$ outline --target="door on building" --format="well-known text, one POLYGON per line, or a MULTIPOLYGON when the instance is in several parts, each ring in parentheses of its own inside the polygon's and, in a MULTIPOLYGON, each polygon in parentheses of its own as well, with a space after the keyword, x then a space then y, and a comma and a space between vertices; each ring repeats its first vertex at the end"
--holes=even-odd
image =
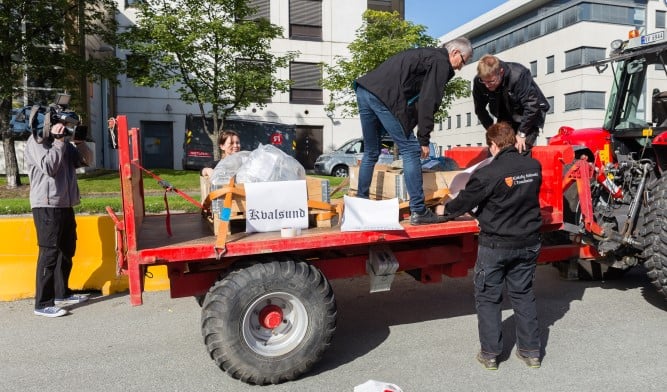
POLYGON ((296 130, 296 151, 295 158, 303 165, 306 170, 310 170, 314 169, 314 164, 316 160, 323 152, 323 126, 309 126, 297 125, 296 130))
POLYGON ((141 121, 141 157, 143 166, 147 168, 163 168, 174 169, 174 156, 173 147, 174 139, 172 122, 156 121, 141 121))

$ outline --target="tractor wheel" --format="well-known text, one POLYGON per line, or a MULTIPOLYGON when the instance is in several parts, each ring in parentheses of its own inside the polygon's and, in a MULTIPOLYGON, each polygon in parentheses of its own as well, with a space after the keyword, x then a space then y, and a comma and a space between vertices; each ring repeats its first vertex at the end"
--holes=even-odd
POLYGON ((202 308, 202 332, 206 346, 211 357, 221 369, 233 377, 249 384, 275 384, 295 379, 310 369, 321 357, 330 344, 336 325, 336 305, 332 289, 328 281, 316 268, 305 263, 288 259, 255 265, 232 272, 219 281, 209 290, 202 308))
POLYGON ((647 274, 652 283, 660 293, 667 297, 667 188, 667 176, 663 176, 655 181, 648 185, 648 191, 651 196, 651 201, 645 205, 644 221, 642 229, 642 236, 644 239, 644 250, 642 255, 645 260, 644 265, 647 270, 647 274))

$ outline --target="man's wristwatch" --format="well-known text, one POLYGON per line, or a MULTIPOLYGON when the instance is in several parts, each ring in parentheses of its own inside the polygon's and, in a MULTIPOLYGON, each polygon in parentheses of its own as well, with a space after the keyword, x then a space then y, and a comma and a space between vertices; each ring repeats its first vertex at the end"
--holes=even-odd
POLYGON ((526 139, 524 138, 526 138, 526 134, 523 132, 517 132, 517 137, 522 138, 526 139))

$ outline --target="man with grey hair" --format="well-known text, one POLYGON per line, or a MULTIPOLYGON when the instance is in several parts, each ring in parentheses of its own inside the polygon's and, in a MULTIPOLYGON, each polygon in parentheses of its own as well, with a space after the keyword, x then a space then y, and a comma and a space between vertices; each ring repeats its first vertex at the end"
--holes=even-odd
POLYGON ((439 223, 443 220, 425 206, 420 158, 428 158, 430 135, 434 125, 434 114, 438 109, 443 98, 445 86, 455 75, 455 70, 460 70, 472 57, 472 45, 466 37, 459 37, 442 45, 438 48, 421 48, 409 49, 392 56, 370 72, 354 81, 364 142, 364 152, 359 171, 357 197, 368 198, 374 167, 379 158, 382 135, 386 132, 394 141, 402 155, 405 185, 409 196, 410 220, 411 225, 439 223), (412 130, 418 126, 416 137, 412 130))

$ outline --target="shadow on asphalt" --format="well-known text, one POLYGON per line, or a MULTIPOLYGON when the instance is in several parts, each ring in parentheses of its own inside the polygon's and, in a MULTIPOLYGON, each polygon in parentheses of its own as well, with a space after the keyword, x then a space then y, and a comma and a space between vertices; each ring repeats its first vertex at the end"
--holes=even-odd
MULTIPOLYGON (((338 306, 338 325, 331 347, 326 351, 322 360, 304 377, 314 377, 319 374, 336 368, 363 356, 382 344, 388 337, 392 326, 475 314, 472 283, 470 278, 444 278, 441 284, 424 285, 403 274, 398 274, 390 292, 369 294, 369 281, 365 277, 332 282, 338 306)), ((667 310, 667 303, 650 283, 643 268, 635 268, 619 280, 600 281, 566 280, 560 278, 558 270, 549 265, 540 265, 538 269, 535 285, 543 355, 548 355, 550 329, 569 312, 573 302, 581 301, 587 288, 600 287, 611 290, 626 290, 640 288, 643 296, 649 303, 661 309, 667 310)), ((510 314, 503 322, 504 350, 498 360, 506 361, 513 352, 516 341, 514 316, 510 314)), ((511 309, 506 294, 502 310, 511 309)), ((476 321, 469 326, 476 331, 476 321)))

